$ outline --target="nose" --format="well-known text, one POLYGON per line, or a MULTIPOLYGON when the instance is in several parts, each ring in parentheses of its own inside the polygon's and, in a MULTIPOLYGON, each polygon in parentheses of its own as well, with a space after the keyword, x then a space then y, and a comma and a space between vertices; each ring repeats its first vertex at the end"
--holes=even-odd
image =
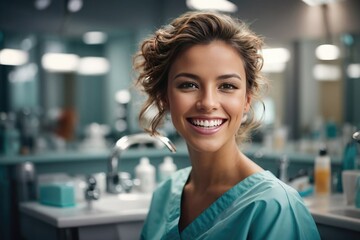
POLYGON ((201 94, 199 94, 199 98, 196 104, 197 109, 200 111, 206 112, 210 112, 218 109, 219 105, 219 99, 217 94, 216 91, 209 89, 201 91, 201 94))

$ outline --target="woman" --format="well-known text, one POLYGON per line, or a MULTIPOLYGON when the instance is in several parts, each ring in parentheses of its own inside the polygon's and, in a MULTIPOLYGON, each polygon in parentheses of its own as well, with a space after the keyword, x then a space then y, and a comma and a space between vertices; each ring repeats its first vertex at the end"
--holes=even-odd
POLYGON ((309 212, 297 192, 280 181, 269 172, 264 170, 243 154, 239 149, 238 144, 246 139, 249 131, 257 125, 251 106, 252 102, 260 99, 261 92, 266 83, 260 75, 263 60, 259 52, 263 44, 262 39, 249 30, 244 23, 221 14, 202 12, 189 12, 179 17, 144 41, 139 52, 135 58, 135 68, 140 73, 137 82, 149 96, 140 114, 140 121, 144 118, 148 109, 154 105, 159 110, 147 130, 158 135, 157 128, 168 111, 171 115, 173 125, 186 142, 192 167, 180 170, 154 192, 150 210, 141 235, 142 239, 319 239, 316 226, 309 212))

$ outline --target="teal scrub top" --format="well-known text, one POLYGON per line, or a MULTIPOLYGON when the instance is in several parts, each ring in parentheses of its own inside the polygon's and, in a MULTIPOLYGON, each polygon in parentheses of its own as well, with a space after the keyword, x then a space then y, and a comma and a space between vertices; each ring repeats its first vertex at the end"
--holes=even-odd
POLYGON ((263 239, 289 239, 293 240, 298 239, 320 239, 319 233, 312 217, 298 193, 293 189, 279 180, 270 171, 265 171, 253 174, 237 184, 220 197, 206 209, 191 223, 180 233, 178 227, 181 209, 181 198, 182 192, 191 171, 191 167, 177 171, 170 179, 161 184, 154 192, 149 212, 141 234, 141 239, 153 240, 168 239, 174 240, 179 239, 263 239))

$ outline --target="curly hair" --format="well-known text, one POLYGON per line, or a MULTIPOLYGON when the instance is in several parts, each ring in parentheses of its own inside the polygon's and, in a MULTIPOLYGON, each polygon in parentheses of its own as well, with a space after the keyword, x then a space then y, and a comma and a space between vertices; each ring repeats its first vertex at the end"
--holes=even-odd
MULTIPOLYGON (((213 12, 188 12, 175 19, 168 25, 164 26, 142 42, 140 50, 134 57, 134 68, 139 74, 135 83, 141 86, 143 91, 147 94, 147 99, 140 112, 139 117, 140 122, 143 122, 146 113, 149 108, 153 106, 157 108, 158 112, 153 118, 150 123, 149 128, 144 127, 144 129, 152 134, 158 134, 157 129, 162 122, 166 114, 165 101, 166 103, 168 76, 169 70, 179 53, 187 49, 192 46, 200 44, 208 44, 215 40, 219 40, 224 42, 232 47, 238 52, 244 63, 246 78, 246 93, 251 95, 253 100, 257 100, 261 101, 262 90, 267 86, 266 80, 262 77, 260 72, 263 64, 263 59, 260 51, 263 45, 263 39, 250 30, 246 24, 238 19, 233 18, 227 15, 213 12)), ((236 134, 237 140, 242 141, 247 140, 250 130, 259 126, 259 120, 254 117, 254 111, 252 107, 247 114, 247 120, 241 126, 236 134)))

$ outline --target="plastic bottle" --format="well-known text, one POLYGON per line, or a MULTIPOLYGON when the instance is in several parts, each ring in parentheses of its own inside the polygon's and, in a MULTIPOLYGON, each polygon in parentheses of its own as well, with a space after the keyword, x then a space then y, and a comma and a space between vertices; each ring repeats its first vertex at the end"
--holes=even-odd
POLYGON ((316 157, 315 162, 315 174, 314 178, 315 182, 315 191, 316 195, 329 195, 331 191, 331 167, 330 158, 327 153, 327 149, 323 148, 319 150, 319 155, 316 157))
POLYGON ((342 176, 341 172, 345 170, 351 170, 356 168, 357 147, 356 142, 355 141, 350 140, 346 145, 343 153, 343 157, 342 161, 341 170, 338 174, 338 178, 337 189, 338 192, 343 192, 342 183, 342 176))
POLYGON ((170 177, 172 173, 173 173, 177 170, 177 166, 174 164, 173 159, 172 157, 168 156, 164 158, 163 163, 162 162, 159 166, 159 180, 160 182, 165 180, 170 177))
POLYGON ((137 179, 139 179, 140 183, 139 187, 139 191, 145 193, 150 193, 154 191, 156 184, 156 179, 155 168, 154 166, 150 164, 150 160, 146 157, 142 157, 140 160, 139 164, 135 167, 135 174, 137 179))

